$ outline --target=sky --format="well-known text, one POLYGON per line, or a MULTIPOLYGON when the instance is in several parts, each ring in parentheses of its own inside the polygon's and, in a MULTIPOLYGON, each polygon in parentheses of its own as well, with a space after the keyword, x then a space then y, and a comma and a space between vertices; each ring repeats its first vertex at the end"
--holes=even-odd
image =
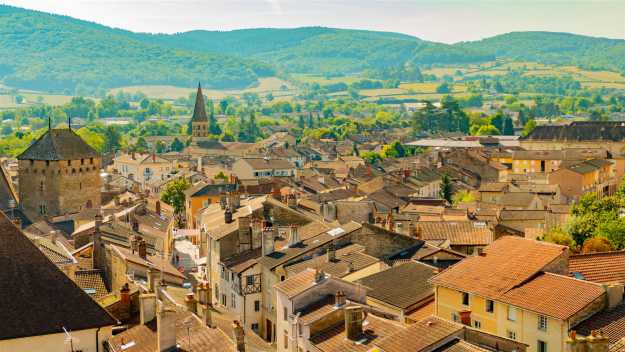
POLYGON ((427 40, 449 43, 479 39, 513 31, 544 30, 625 39, 625 0, 288 0, 0 0, 0 3, 66 15, 132 31, 170 33, 199 29, 214 30, 267 27, 288 28, 306 26, 321 26, 377 30, 406 33, 427 40))

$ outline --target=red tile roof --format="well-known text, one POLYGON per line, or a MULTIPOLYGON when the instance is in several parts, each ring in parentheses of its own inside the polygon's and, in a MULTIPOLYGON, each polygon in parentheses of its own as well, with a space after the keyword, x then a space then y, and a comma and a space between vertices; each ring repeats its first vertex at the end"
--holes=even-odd
POLYGON ((455 335, 460 335, 464 328, 463 325, 456 323, 444 320, 435 316, 431 316, 411 325, 406 329, 387 337, 380 341, 374 344, 386 352, 419 352, 441 343, 444 340, 455 335))
POLYGON ((571 256, 569 260, 569 270, 571 274, 576 273, 580 273, 585 280, 604 284, 609 283, 614 283, 625 284, 625 251, 616 251, 612 252, 596 253, 591 254, 575 255, 571 256))

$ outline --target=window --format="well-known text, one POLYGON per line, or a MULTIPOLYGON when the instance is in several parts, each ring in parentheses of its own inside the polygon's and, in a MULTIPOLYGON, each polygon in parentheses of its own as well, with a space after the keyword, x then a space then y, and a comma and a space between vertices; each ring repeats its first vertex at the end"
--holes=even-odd
POLYGON ((286 279, 284 275, 281 275, 280 277, 280 281, 285 281, 285 279, 286 279))
POLYGON ((215 299, 218 300, 219 298, 219 287, 217 284, 215 287, 215 299))
POLYGON ((254 332, 258 333, 259 331, 259 324, 257 323, 253 323, 251 324, 251 328, 254 332))
POLYGON ((236 309, 236 298, 234 293, 232 293, 231 296, 231 305, 233 309, 236 309))
POLYGON ((40 214, 44 215, 47 214, 47 208, 46 204, 41 204, 39 208, 40 212, 40 214))
POLYGON ((286 307, 283 307, 283 320, 286 321, 288 320, 288 312, 286 307))
POLYGON ((486 312, 493 313, 494 311, 494 302, 491 300, 486 300, 486 312))
POLYGON ((225 294, 222 294, 222 300, 221 304, 224 306, 227 306, 227 298, 225 294))
POLYGON ((537 351, 540 352, 547 352, 547 343, 545 341, 539 340, 538 339, 537 347, 537 351))
POLYGON ((260 302, 259 300, 255 300, 254 303, 254 310, 255 312, 259 312, 260 310, 260 302))
POLYGON ((516 340, 516 332, 509 330, 507 332, 507 336, 509 339, 516 340))
POLYGON ((288 349, 288 331, 286 330, 284 330, 284 349, 288 349))
POLYGON ((474 320, 473 325, 476 329, 480 329, 481 327, 481 322, 477 320, 474 320))
POLYGON ((466 306, 470 305, 469 304, 469 294, 465 292, 463 292, 462 295, 462 304, 466 306))
POLYGON ((508 320, 512 321, 516 321, 516 308, 511 306, 508 306, 508 312, 507 316, 508 320))
POLYGON ((548 322, 548 318, 545 316, 542 315, 538 316, 538 329, 542 331, 547 331, 548 322))
POLYGON ((246 280, 247 286, 251 286, 254 285, 254 277, 252 275, 248 275, 247 277, 246 275, 246 280))

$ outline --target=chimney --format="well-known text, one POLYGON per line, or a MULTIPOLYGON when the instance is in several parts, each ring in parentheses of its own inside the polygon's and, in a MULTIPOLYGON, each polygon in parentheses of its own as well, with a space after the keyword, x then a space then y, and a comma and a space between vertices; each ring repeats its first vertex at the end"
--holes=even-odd
POLYGON ((233 219, 233 215, 231 210, 229 209, 231 208, 226 208, 225 212, 224 213, 224 221, 227 225, 228 224, 232 223, 233 219))
POLYGON ((295 193, 290 193, 292 194, 287 195, 287 206, 291 208, 297 208, 297 198, 295 193))
POLYGON ((408 224, 408 226, 407 231, 408 231, 407 235, 409 236, 416 237, 415 235, 415 231, 416 229, 415 225, 413 221, 410 221, 408 224))
POLYGON ((350 307, 346 307, 344 310, 345 316, 345 329, 348 340, 357 341, 362 334, 363 330, 363 319, 364 321, 363 312, 363 308, 360 306, 354 306, 350 307))
POLYGON ((161 205, 160 200, 157 200, 155 204, 155 211, 160 217, 161 213, 161 205))
POLYGON ((587 344, 587 348, 588 352, 608 352, 609 348, 609 339, 607 336, 603 335, 602 331, 598 330, 593 330, 590 336, 586 338, 587 344))
POLYGON ((58 235, 58 231, 54 230, 50 233, 50 242, 51 240, 52 244, 56 244, 57 237, 58 235))
POLYGON ((244 329, 236 319, 233 323, 233 332, 236 349, 236 352, 245 352, 245 334, 244 329))
POLYGON ((331 242, 328 246, 326 253, 327 257, 327 262, 334 262, 336 259, 336 251, 335 246, 333 242, 331 242))
POLYGON ((140 259, 146 260, 147 258, 147 244, 145 240, 144 239, 140 239, 138 245, 138 255, 142 258, 140 259))
POLYGON ((264 256, 269 255, 275 251, 275 239, 274 232, 272 227, 265 227, 263 228, 262 237, 262 251, 264 256))
POLYGON ((197 301, 194 296, 194 293, 190 292, 185 295, 185 303, 187 310, 195 314, 197 313, 197 301))
POLYGON ((254 249, 262 247, 262 242, 263 224, 261 220, 257 219, 253 219, 251 224, 252 230, 252 249, 254 249))
POLYGON ((125 283, 120 290, 120 302, 122 311, 124 316, 129 316, 131 303, 130 295, 130 291, 128 283, 125 283))
POLYGON ((209 305, 210 297, 210 288, 208 282, 199 282, 196 288, 198 304, 201 305, 209 305))
POLYGON ((201 319, 204 325, 208 327, 213 327, 212 320, 212 309, 210 305, 198 305, 198 315, 201 319))
POLYGON ((99 213, 95 215, 95 232, 100 232, 100 229, 103 222, 103 218, 102 214, 99 213))
POLYGON ((335 297, 335 301, 336 307, 341 307, 345 305, 346 303, 346 297, 344 293, 344 292, 339 290, 338 292, 337 290, 335 297))
POLYGON ((158 285, 159 275, 159 271, 152 269, 148 269, 147 272, 147 284, 149 292, 154 293, 155 293, 158 285))
POLYGON ((132 153, 131 151, 131 156, 132 160, 136 160, 136 156, 134 150, 132 153))
POLYGON ((567 352, 587 352, 587 347, 586 338, 577 336, 576 330, 571 330, 568 337, 565 341, 566 345, 565 350, 567 352))
POLYGON ((289 228, 289 247, 291 247, 297 245, 300 241, 298 233, 298 229, 296 225, 290 225, 289 228))
POLYGON ((315 279, 314 277, 315 283, 319 283, 323 281, 325 278, 325 274, 323 271, 323 270, 316 269, 315 272, 315 279))
POLYGON ((222 193, 220 196, 220 206, 222 210, 225 210, 227 206, 227 200, 226 195, 222 193))
POLYGON ((241 252, 252 249, 252 244, 250 224, 250 216, 245 216, 247 217, 242 217, 238 218, 238 232, 239 246, 241 252))
POLYGON ((156 314, 156 296, 153 292, 139 295, 140 311, 140 323, 143 325, 151 321, 155 318, 156 314))
POLYGON ((158 302, 157 319, 157 351, 161 352, 174 350, 177 345, 176 332, 176 312, 174 308, 164 304, 160 301, 158 302))
POLYGON ((611 309, 615 307, 623 302, 624 292, 624 284, 611 284, 609 285, 604 285, 604 290, 605 288, 608 304, 607 309, 611 309))

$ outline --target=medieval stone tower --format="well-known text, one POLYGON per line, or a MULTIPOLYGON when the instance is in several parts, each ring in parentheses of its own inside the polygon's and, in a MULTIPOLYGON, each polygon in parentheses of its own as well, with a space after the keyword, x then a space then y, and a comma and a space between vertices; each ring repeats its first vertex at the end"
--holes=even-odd
POLYGON ((200 140, 203 138, 207 138, 209 134, 208 127, 208 120, 204 98, 200 84, 198 84, 197 94, 193 113, 191 121, 192 127, 192 139, 195 141, 200 140))
POLYGON ((50 129, 18 157, 18 170, 20 206, 26 215, 34 219, 46 216, 51 217, 78 212, 86 208, 98 208, 102 205, 100 192, 101 184, 100 174, 101 158, 97 151, 91 147, 70 129, 50 129))

